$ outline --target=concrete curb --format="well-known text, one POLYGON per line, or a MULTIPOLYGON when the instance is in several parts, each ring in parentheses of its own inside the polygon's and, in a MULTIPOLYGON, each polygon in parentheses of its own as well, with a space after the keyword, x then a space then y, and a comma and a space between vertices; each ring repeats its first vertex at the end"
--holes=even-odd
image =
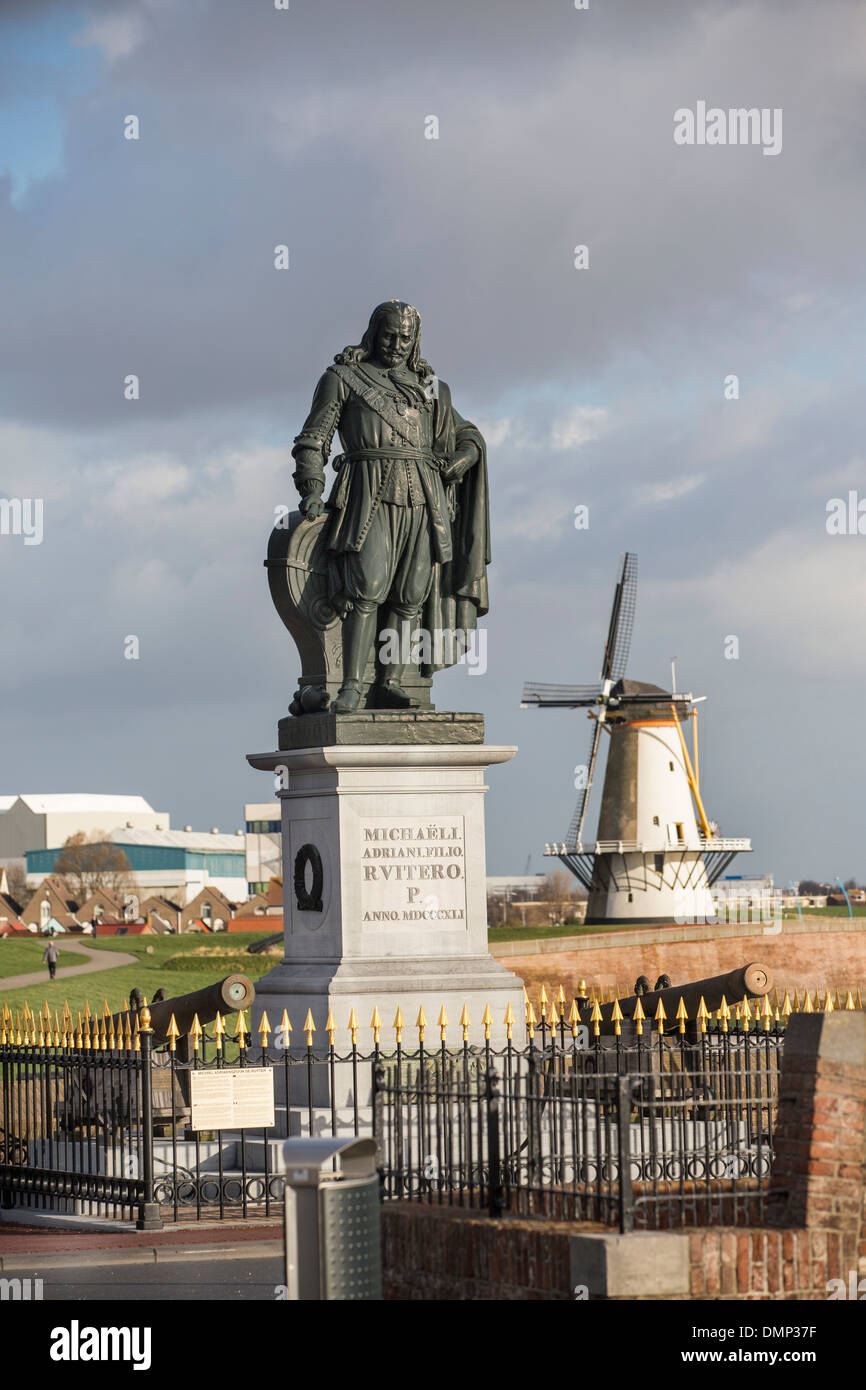
POLYGON ((129 1249, 104 1247, 93 1250, 0 1256, 0 1268, 4 1273, 28 1271, 31 1277, 41 1277, 44 1270, 55 1269, 142 1264, 147 1265, 168 1263, 186 1260, 213 1260, 250 1258, 255 1259, 281 1257, 283 1248, 282 1239, 277 1238, 267 1241, 247 1241, 232 1245, 217 1246, 205 1243, 183 1246, 148 1246, 129 1249))

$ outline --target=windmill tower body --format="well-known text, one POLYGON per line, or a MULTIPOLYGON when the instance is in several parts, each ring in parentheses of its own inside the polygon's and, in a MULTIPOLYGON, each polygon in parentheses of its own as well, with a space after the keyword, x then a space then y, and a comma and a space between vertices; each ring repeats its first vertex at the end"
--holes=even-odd
POLYGON ((701 838, 679 734, 671 708, 671 697, 657 688, 624 681, 621 686, 647 695, 647 703, 630 703, 626 714, 609 713, 606 722, 610 738, 586 917, 586 923, 669 922, 679 915, 702 921, 713 915, 713 899, 703 855, 706 847, 701 838))
POLYGON ((694 697, 665 691, 658 686, 624 679, 635 606, 637 573, 636 556, 627 553, 619 571, 599 682, 596 686, 526 685, 522 703, 551 708, 590 709, 594 723, 591 745, 578 800, 565 842, 546 846, 588 889, 586 924, 701 922, 715 919, 712 885, 738 853, 752 849, 749 839, 721 837, 707 820, 697 781, 697 747, 693 758, 689 754, 683 726, 696 717, 694 697), (582 837, 587 805, 603 728, 610 737, 596 842, 584 845, 582 837))

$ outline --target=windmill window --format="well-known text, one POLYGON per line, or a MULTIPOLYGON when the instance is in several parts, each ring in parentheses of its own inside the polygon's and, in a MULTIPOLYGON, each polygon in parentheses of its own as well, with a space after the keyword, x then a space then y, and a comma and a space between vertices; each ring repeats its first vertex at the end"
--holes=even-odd
POLYGON ((675 823, 677 839, 680 844, 684 843, 684 838, 683 823, 675 823))
POLYGON ((629 892, 628 896, 628 900, 629 902, 633 902, 633 893, 629 892))
POLYGON ((664 856, 661 854, 654 854, 654 867, 656 872, 660 874, 663 872, 664 864, 664 856))
POLYGON ((659 817, 654 815, 653 820, 653 825, 658 826, 660 823, 659 817))
POLYGON ((675 769, 674 763, 673 761, 669 761, 669 770, 673 772, 675 769))

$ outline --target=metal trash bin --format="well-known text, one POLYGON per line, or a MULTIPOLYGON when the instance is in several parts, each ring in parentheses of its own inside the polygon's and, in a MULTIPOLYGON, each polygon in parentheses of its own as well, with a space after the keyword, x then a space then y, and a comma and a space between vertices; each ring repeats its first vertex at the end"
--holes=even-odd
POLYGON ((289 1138, 284 1145, 285 1212, 284 1227, 287 1299, 292 1300, 382 1300, 381 1234, 379 1182, 376 1166, 376 1144, 374 1139, 315 1139, 289 1138))

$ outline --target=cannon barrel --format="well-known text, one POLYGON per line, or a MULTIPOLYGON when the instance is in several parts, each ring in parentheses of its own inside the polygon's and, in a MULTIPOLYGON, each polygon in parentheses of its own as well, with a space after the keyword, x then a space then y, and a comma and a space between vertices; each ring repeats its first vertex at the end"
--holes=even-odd
MULTIPOLYGON (((155 1045, 165 1042, 172 1015, 174 1015, 180 1034, 185 1035, 189 1033, 196 1014, 202 1026, 213 1021, 217 1013, 226 1014, 249 1008, 255 999, 254 986, 249 978, 241 974, 230 974, 219 981, 200 990, 149 1005, 155 1045)), ((115 1027, 122 1018, 124 1014, 114 1014, 115 1027)), ((134 1019, 136 1012, 134 1008, 129 1011, 134 1019)))
MULTIPOLYGON (((638 997, 647 1020, 653 1020, 660 1000, 666 1016, 665 1032, 675 1026, 675 1016, 681 998, 684 1003, 690 1021, 695 1021, 702 997, 708 1011, 719 1009, 723 998, 731 1006, 742 1001, 743 997, 760 998, 769 993, 774 984, 769 968, 758 963, 751 963, 726 974, 628 997, 617 1001, 624 1020, 632 1020, 638 997)), ((600 1035, 612 1035, 615 1029, 612 1017, 614 1003, 600 1005, 602 1021, 598 1024, 600 1035)), ((580 1005, 581 1023, 591 1023, 592 1005, 580 1005)))

